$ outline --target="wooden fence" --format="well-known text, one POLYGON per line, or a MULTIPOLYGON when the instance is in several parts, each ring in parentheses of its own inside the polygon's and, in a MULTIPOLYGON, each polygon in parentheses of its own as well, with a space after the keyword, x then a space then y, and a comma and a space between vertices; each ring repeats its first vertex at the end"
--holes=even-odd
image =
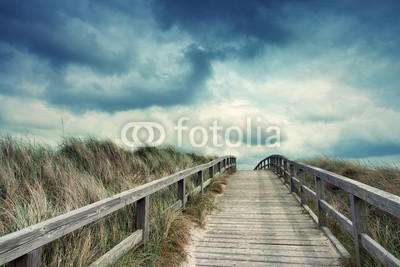
POLYGON ((196 176, 196 186, 191 193, 203 193, 204 188, 209 185, 212 179, 219 173, 223 172, 231 167, 236 166, 236 158, 233 156, 224 156, 208 163, 197 166, 151 182, 132 189, 61 215, 4 236, 0 237, 0 265, 11 262, 11 266, 27 266, 31 267, 40 266, 41 255, 43 246, 84 226, 97 221, 114 212, 132 204, 136 203, 136 227, 135 231, 124 240, 92 264, 92 266, 106 266, 114 262, 127 251, 132 248, 147 241, 149 228, 149 199, 150 195, 163 189, 173 184, 177 184, 177 190, 178 200, 171 208, 176 209, 184 206, 188 195, 185 190, 186 186, 186 178, 192 176, 196 176), (209 179, 204 180, 204 172, 208 172, 209 179))
MULTIPOLYGON (((298 162, 290 160, 283 156, 279 155, 272 155, 260 161, 254 170, 259 170, 268 168, 273 170, 280 177, 303 207, 309 212, 311 216, 324 231, 326 233, 331 235, 330 230, 326 227, 328 215, 343 229, 351 235, 353 239, 356 255, 357 265, 362 267, 366 252, 385 266, 400 266, 400 260, 390 253, 369 235, 367 211, 367 206, 372 205, 378 209, 398 218, 400 218, 400 197, 373 187, 351 179, 325 170, 298 162), (351 218, 348 218, 329 204, 325 199, 325 183, 333 185, 343 190, 349 194, 351 210, 351 218), (315 183, 315 192, 306 185, 306 173, 313 175, 315 183), (312 199, 315 203, 317 215, 308 207, 306 199, 307 196, 312 199), (295 193, 298 191, 299 195, 295 193)), ((347 253, 346 249, 341 252, 347 253)))

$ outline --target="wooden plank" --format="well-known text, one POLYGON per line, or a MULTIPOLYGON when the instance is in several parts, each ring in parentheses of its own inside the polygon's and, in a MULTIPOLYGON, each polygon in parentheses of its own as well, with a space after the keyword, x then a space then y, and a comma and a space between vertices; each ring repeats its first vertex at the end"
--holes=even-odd
POLYGON ((109 266, 115 263, 119 258, 125 254, 130 250, 139 244, 142 240, 143 233, 141 229, 136 231, 126 238, 105 254, 89 266, 92 267, 104 267, 109 266))
POLYGON ((146 244, 148 239, 149 231, 149 211, 150 201, 149 196, 147 196, 137 201, 136 210, 136 229, 142 229, 142 240, 144 244, 146 244))
POLYGON ((208 264, 212 264, 214 260, 222 260, 237 261, 241 261, 243 265, 241 266, 246 266, 247 262, 278 263, 286 263, 302 265, 309 264, 307 265, 322 266, 332 266, 332 262, 336 259, 332 257, 324 257, 318 258, 312 257, 308 258, 307 255, 297 256, 293 256, 287 255, 279 257, 275 257, 260 255, 238 254, 208 253, 196 253, 197 262, 201 262, 202 259, 208 259, 208 264))
POLYGON ((204 189, 207 188, 210 184, 212 180, 213 179, 207 179, 203 184, 204 189))
POLYGON ((290 178, 289 176, 290 184, 290 192, 295 192, 296 188, 295 187, 295 183, 294 185, 293 179, 295 175, 295 170, 294 165, 290 163, 290 178))
POLYGON ((306 186, 304 185, 301 187, 303 188, 303 192, 310 197, 311 197, 314 202, 318 201, 317 200, 317 198, 316 193, 306 186))
POLYGON ((177 173, 151 182, 126 191, 105 199, 50 219, 4 236, 0 237, 0 265, 9 262, 30 252, 73 231, 98 220, 149 195, 177 182, 186 177, 195 174, 201 170, 207 169, 226 158, 235 158, 232 156, 225 156, 205 164, 181 171, 177 173))
POLYGON ((321 206, 321 200, 324 200, 325 196, 325 190, 324 181, 318 177, 316 176, 314 177, 316 190, 317 204, 317 209, 318 221, 318 225, 321 227, 326 225, 326 212, 321 206))
POLYGON ((368 229, 368 217, 366 211, 366 206, 365 202, 361 199, 353 195, 350 195, 350 200, 352 216, 353 230, 353 239, 355 248, 357 265, 360 267, 363 266, 363 262, 365 258, 364 252, 362 248, 361 241, 361 233, 366 233, 368 229))
POLYGON ((350 234, 354 233, 353 232, 353 228, 352 221, 348 219, 348 218, 338 211, 328 203, 326 201, 322 200, 320 204, 321 204, 321 208, 323 208, 332 218, 335 222, 336 222, 350 234))
MULTIPOLYGON (((312 253, 310 250, 306 255, 302 250, 296 251, 276 250, 253 250, 249 251, 245 249, 231 248, 222 247, 218 248, 211 248, 203 247, 196 249, 196 255, 200 258, 205 258, 213 254, 220 254, 228 256, 239 255, 244 257, 236 258, 241 260, 246 259, 246 256, 253 259, 257 257, 261 260, 268 262, 268 258, 288 257, 299 258, 311 258, 315 259, 319 258, 336 258, 332 256, 329 257, 325 254, 320 252, 326 252, 324 251, 320 251, 316 253, 312 253)), ((220 257, 221 259, 224 257, 220 257)))
POLYGON ((200 183, 200 189, 201 187, 200 191, 203 196, 204 192, 204 179, 203 170, 202 170, 198 172, 198 180, 200 183))
POLYGON ((213 178, 214 176, 214 166, 210 166, 209 169, 209 178, 213 178))
POLYGON ((185 203, 186 189, 186 185, 184 177, 183 179, 179 180, 177 184, 178 184, 178 189, 177 187, 178 191, 177 193, 178 197, 178 200, 181 200, 182 202, 182 207, 185 207, 185 203))
MULTIPOLYGON (((297 178, 293 177, 291 179, 295 186, 300 186, 300 182, 297 178)), ((295 191, 294 189, 293 191, 295 191)))
POLYGON ((308 205, 303 205, 303 207, 309 214, 315 223, 318 224, 318 218, 316 214, 310 209, 308 205))
POLYGON ((41 265, 41 257, 43 248, 41 247, 33 251, 18 258, 9 264, 10 267, 40 267, 41 265))
POLYGON ((301 205, 307 204, 306 203, 306 196, 304 190, 303 185, 305 185, 305 172, 301 169, 298 171, 300 172, 299 175, 300 186, 299 184, 300 190, 300 201, 301 205))
POLYGON ((340 256, 326 236, 310 218, 310 216, 303 214, 301 208, 271 171, 239 171, 231 177, 230 182, 225 189, 224 193, 218 200, 218 207, 219 211, 211 215, 207 222, 206 232, 196 243, 196 266, 245 266, 287 266, 292 264, 296 266, 300 265, 333 266, 338 265, 340 256))
MULTIPOLYGON (((271 262, 260 261, 254 260, 250 261, 232 260, 218 259, 214 259, 210 265, 210 259, 200 259, 196 262, 196 266, 200 266, 209 267, 211 266, 220 267, 245 266, 246 267, 284 267, 291 266, 293 267, 304 266, 304 264, 299 265, 299 263, 294 262, 296 263, 284 262, 285 263, 275 261, 271 262)), ((336 265, 325 262, 324 263, 318 262, 313 265, 309 263, 309 266, 339 266, 341 265, 336 265)))
POLYGON ((290 173, 288 171, 288 165, 286 161, 284 159, 283 161, 283 175, 285 183, 288 183, 290 175, 290 173))
POLYGON ((347 259, 351 257, 350 253, 347 250, 340 242, 332 233, 329 229, 329 228, 325 226, 321 228, 323 231, 330 240, 343 259, 347 259))
POLYGON ((383 247, 370 237, 366 234, 361 234, 361 243, 364 248, 376 259, 385 266, 396 267, 394 266, 399 267, 400 265, 400 260, 398 259, 383 247))

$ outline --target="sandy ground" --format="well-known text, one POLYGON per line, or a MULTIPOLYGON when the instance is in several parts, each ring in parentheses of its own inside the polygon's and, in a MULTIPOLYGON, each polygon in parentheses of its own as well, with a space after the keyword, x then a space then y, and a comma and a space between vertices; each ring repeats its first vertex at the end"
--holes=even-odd
POLYGON ((205 234, 207 230, 207 225, 203 228, 198 227, 198 226, 193 223, 191 227, 190 235, 191 235, 189 243, 186 248, 187 256, 187 257, 186 261, 181 264, 181 267, 191 267, 195 266, 195 249, 198 243, 203 237, 205 234))
MULTIPOLYGON (((214 211, 210 214, 206 216, 205 221, 205 227, 203 228, 198 227, 198 226, 193 223, 191 227, 190 235, 190 239, 189 243, 186 248, 187 256, 187 257, 186 261, 182 263, 180 267, 191 267, 196 266, 195 255, 195 250, 197 245, 203 237, 207 231, 208 229, 208 221, 210 217, 210 215, 213 214, 219 211, 214 211)), ((220 198, 223 194, 223 193, 216 196, 215 201, 218 202, 219 196, 220 198)), ((225 185, 223 185, 223 188, 225 188, 225 185)))

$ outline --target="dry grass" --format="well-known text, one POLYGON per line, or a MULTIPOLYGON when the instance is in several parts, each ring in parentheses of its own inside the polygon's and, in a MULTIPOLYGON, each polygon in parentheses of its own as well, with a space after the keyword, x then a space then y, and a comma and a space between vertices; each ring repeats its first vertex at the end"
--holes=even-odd
MULTIPOLYGON (((183 153, 172 147, 157 148, 147 147, 139 149, 134 152, 127 151, 115 145, 112 141, 93 138, 82 139, 72 138, 64 139, 57 149, 53 149, 44 145, 36 145, 24 140, 17 139, 7 136, 0 138, 0 235, 6 234, 86 205, 156 179, 199 164, 211 161, 215 157, 205 157, 193 154, 183 153)), ((101 221, 78 230, 45 247, 43 258, 44 266, 86 266, 95 260, 123 239, 134 230, 134 207, 129 207, 112 214, 101 221)), ((174 188, 170 188, 153 197, 151 211, 155 212, 159 206, 166 206, 174 197, 174 188)), ((184 223, 181 219, 174 220, 172 215, 168 215, 172 225, 184 223)), ((181 233, 171 231, 172 227, 168 227, 168 236, 175 236, 181 233)), ((171 250, 168 246, 159 251, 167 251, 171 250)))
MULTIPOLYGON (((325 157, 317 157, 303 162, 350 178, 380 189, 400 196, 400 168, 375 166, 369 167, 365 166, 358 162, 348 160, 325 157)), ((397 257, 400 258, 400 220, 372 206, 368 206, 368 222, 369 234, 384 247, 397 257)), ((351 217, 349 198, 348 194, 344 191, 332 185, 326 184, 326 197, 328 202, 338 210, 349 218, 351 217)), ((328 222, 330 228, 333 232, 345 246, 354 257, 354 250, 351 236, 345 232, 331 219, 328 222)), ((367 258, 368 266, 380 266, 371 258, 367 258)), ((354 264, 354 259, 348 265, 354 264)))
POLYGON ((165 211, 166 206, 160 206, 161 202, 155 202, 159 204, 154 206, 155 210, 152 213, 152 223, 151 223, 149 240, 146 248, 140 248, 127 254, 114 265, 115 267, 124 266, 154 266, 158 267, 171 266, 180 266, 182 262, 186 259, 186 247, 188 243, 190 234, 190 227, 194 224, 200 227, 204 226, 206 215, 216 209, 215 197, 219 193, 212 190, 212 184, 227 183, 228 177, 235 171, 233 168, 228 172, 220 175, 216 178, 212 182, 203 195, 199 194, 190 194, 186 206, 183 210, 162 212, 165 211))

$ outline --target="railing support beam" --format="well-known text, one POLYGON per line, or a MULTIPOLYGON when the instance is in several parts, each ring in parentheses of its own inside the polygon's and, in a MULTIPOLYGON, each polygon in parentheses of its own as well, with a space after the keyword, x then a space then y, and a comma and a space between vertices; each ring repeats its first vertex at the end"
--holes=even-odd
POLYGON ((326 225, 326 211, 322 208, 321 204, 321 200, 324 200, 325 196, 325 190, 324 181, 320 178, 319 177, 314 175, 315 180, 316 194, 317 200, 317 204, 318 224, 321 227, 326 225))
POLYGON ((146 246, 147 240, 148 242, 149 228, 149 212, 150 200, 149 196, 147 196, 143 198, 138 200, 136 206, 136 229, 142 229, 142 241, 146 246))
POLYGON ((204 178, 203 171, 199 171, 198 174, 198 180, 200 183, 201 189, 201 193, 203 196, 204 192, 204 186, 203 181, 204 183, 204 178))
POLYGON ((361 241, 361 233, 366 233, 368 228, 367 223, 367 215, 366 206, 365 202, 361 199, 351 194, 350 197, 351 210, 352 214, 353 232, 353 237, 356 255, 356 262, 359 267, 363 266, 363 259, 365 259, 365 253, 362 248, 361 241))
POLYGON ((29 253, 18 258, 13 261, 9 264, 9 266, 14 267, 40 267, 41 263, 42 247, 39 248, 34 250, 29 253))
POLYGON ((299 172, 300 187, 299 192, 301 201, 301 205, 307 204, 306 203, 306 195, 303 188, 303 184, 305 187, 305 174, 304 170, 300 169, 299 172))
POLYGON ((294 166, 291 162, 290 165, 290 178, 289 176, 290 184, 291 192, 295 192, 295 184, 292 178, 293 177, 295 177, 295 171, 294 166))

